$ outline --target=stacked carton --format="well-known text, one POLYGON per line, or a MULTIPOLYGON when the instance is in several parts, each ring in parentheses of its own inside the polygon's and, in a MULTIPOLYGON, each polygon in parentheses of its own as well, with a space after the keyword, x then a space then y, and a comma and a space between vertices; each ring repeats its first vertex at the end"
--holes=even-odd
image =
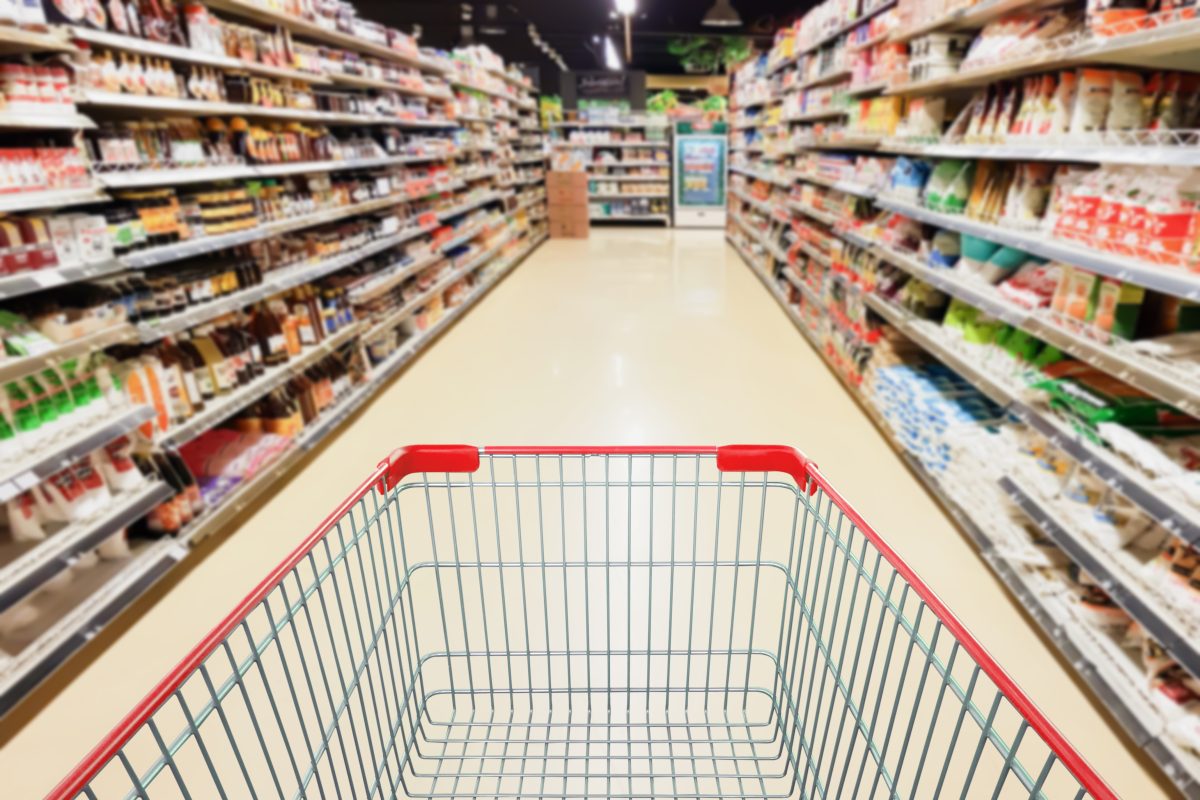
POLYGON ((588 188, 588 174, 583 172, 549 171, 547 175, 547 184, 549 231, 551 238, 587 238, 589 229, 588 188))

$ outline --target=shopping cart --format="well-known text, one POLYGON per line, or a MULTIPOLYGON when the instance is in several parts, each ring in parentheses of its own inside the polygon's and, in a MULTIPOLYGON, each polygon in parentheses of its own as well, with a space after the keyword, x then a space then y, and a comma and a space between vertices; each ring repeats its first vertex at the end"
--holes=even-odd
POLYGON ((50 794, 54 798, 688 797, 693 798, 1110 798, 1115 796, 917 577, 801 454, 784 447, 660 448, 490 448, 423 446, 397 450, 284 561, 50 794))

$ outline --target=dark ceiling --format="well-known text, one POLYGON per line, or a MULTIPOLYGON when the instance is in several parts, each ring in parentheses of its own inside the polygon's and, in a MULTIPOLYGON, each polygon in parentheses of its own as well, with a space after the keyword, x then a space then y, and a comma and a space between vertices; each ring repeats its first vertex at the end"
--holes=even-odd
MULTIPOLYGON (((527 26, 534 23, 540 36, 558 52, 570 70, 603 69, 602 49, 593 38, 611 34, 624 58, 623 23, 613 17, 614 0, 510 0, 506 2, 459 2, 452 0, 359 0, 356 4, 362 15, 410 32, 420 24, 422 45, 447 49, 467 43, 484 43, 510 62, 539 67, 544 91, 557 91, 558 68, 533 44, 527 26)), ((762 36, 759 45, 766 49, 775 30, 793 19, 810 4, 775 0, 732 0, 744 23, 741 28, 705 28, 699 23, 714 0, 637 0, 637 10, 632 19, 633 59, 625 67, 660 74, 681 74, 678 59, 667 52, 668 41, 683 34, 734 34, 762 36)))

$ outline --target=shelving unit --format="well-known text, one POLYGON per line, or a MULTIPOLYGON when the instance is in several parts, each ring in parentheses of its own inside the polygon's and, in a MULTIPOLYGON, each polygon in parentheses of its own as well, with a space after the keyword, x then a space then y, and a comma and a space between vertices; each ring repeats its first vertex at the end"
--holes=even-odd
POLYGON ((1026 56, 1008 57, 929 81, 874 80, 850 84, 835 51, 864 50, 886 41, 905 42, 929 32, 973 31, 1012 12, 1031 12, 1040 4, 1018 0, 983 0, 901 30, 854 30, 894 4, 884 4, 806 40, 791 35, 791 44, 739 70, 732 89, 735 136, 727 239, 909 468, 946 510, 994 571, 1141 750, 1149 754, 1185 798, 1200 798, 1200 757, 1171 732, 1175 717, 1188 712, 1156 697, 1137 654, 1087 619, 1079 606, 1078 587, 1057 564, 1074 563, 1189 675, 1200 678, 1200 616, 1149 569, 1161 544, 1128 544, 1102 526, 1092 504, 1069 498, 1071 475, 1087 475, 1084 484, 1116 499, 1116 507, 1184 549, 1200 542, 1200 507, 1071 419, 1030 386, 1033 367, 1020 368, 940 323, 911 311, 898 287, 906 280, 919 282, 1193 417, 1200 418, 1200 371, 1192 360, 1160 357, 1135 342, 1111 340, 1070 325, 1048 309, 1025 309, 984 279, 930 263, 926 253, 901 248, 889 214, 923 223, 926 249, 930 228, 966 234, 1188 302, 1200 300, 1194 270, 1157 263, 1129 252, 1100 251, 1035 229, 930 210, 914 199, 890 195, 869 171, 836 168, 873 155, 1190 168, 1199 165, 1192 131, 1123 132, 1042 139, 1011 137, 1006 141, 909 141, 861 127, 870 97, 945 95, 963 102, 972 89, 1075 66, 1117 64, 1136 67, 1200 71, 1200 24, 1182 17, 1104 34, 1084 30, 1026 56), (870 331, 882 331, 889 357, 943 365, 995 405, 1002 426, 1041 441, 1065 475, 1061 481, 1008 467, 1009 475, 970 477, 934 463, 877 404, 870 331), (834 113, 787 105, 797 93, 820 88, 826 81, 845 80, 844 96, 851 98, 844 123, 834 113), (1027 553, 1054 550, 1059 560, 1034 564, 1027 553), (806 59, 821 53, 823 69, 807 68, 806 59))
POLYGON ((646 115, 631 115, 619 118, 605 117, 573 120, 556 123, 551 130, 553 148, 580 151, 590 160, 587 170, 589 178, 589 221, 594 222, 642 222, 671 225, 670 205, 673 177, 673 147, 670 137, 670 123, 666 118, 646 115), (661 201, 631 213, 622 201, 661 201), (626 150, 641 148, 656 155, 650 159, 627 156, 626 150), (626 171, 656 169, 656 174, 626 171), (659 187, 662 191, 648 191, 649 187, 659 187), (627 188, 631 183, 639 186, 627 188))
POLYGON ((159 540, 131 539, 129 553, 95 560, 90 553, 175 498, 179 487, 156 473, 137 489, 113 493, 110 502, 89 517, 53 527, 37 542, 20 542, 0 533, 0 613, 27 612, 34 620, 0 637, 0 714, 4 714, 155 582, 191 555, 193 544, 231 524, 251 504, 264 496, 310 451, 335 434, 352 415, 545 240, 544 148, 532 85, 487 53, 466 50, 452 55, 389 47, 356 30, 335 30, 250 0, 219 0, 208 5, 219 17, 289 30, 299 40, 352 51, 390 64, 356 62, 355 74, 313 71, 257 62, 83 27, 9 36, 0 25, 0 53, 73 51, 72 38, 102 50, 164 60, 179 69, 201 68, 303 83, 315 90, 371 99, 394 95, 406 98, 404 109, 393 113, 328 112, 76 89, 79 113, 0 113, 0 128, 68 133, 95 129, 96 122, 192 116, 306 121, 359 137, 391 127, 396 150, 369 157, 277 163, 166 164, 143 168, 91 166, 88 185, 78 189, 5 194, 0 211, 16 213, 75 207, 105 210, 113 198, 131 192, 204 192, 208 186, 329 174, 394 178, 343 199, 292 207, 236 232, 179 236, 85 264, 68 264, 0 275, 0 300, 34 300, 68 284, 181 274, 198 258, 335 223, 391 219, 355 246, 264 271, 261 281, 176 310, 124 321, 26 356, 0 359, 0 379, 10 383, 69 362, 86 363, 92 353, 139 344, 155 352, 167 340, 176 341, 298 288, 353 275, 370 263, 374 279, 345 294, 355 318, 327 332, 287 361, 206 401, 203 409, 167 424, 152 406, 122 403, 109 412, 71 420, 75 423, 0 465, 0 501, 12 501, 110 442, 129 436, 148 459, 174 453, 277 392, 332 355, 355 367, 356 383, 287 442, 277 457, 206 507, 184 528, 159 540), (401 286, 427 270, 439 270, 421 292, 400 294, 401 286), (388 339, 404 339, 388 356, 376 361, 375 346, 388 339))

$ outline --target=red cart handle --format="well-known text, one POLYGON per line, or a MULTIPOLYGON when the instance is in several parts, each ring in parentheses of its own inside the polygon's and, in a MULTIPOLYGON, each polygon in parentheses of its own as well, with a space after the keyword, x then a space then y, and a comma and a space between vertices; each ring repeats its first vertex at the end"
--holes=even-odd
MULTIPOLYGON (((484 452, 493 455, 715 455, 717 468, 724 472, 780 472, 790 475, 799 487, 804 487, 816 465, 795 448, 778 445, 729 445, 718 447, 673 447, 651 446, 607 447, 548 447, 528 446, 488 447, 484 452)), ((394 489, 406 476, 417 473, 475 472, 479 468, 481 449, 470 445, 411 445, 394 450, 378 467, 387 471, 379 486, 382 491, 394 489)))

